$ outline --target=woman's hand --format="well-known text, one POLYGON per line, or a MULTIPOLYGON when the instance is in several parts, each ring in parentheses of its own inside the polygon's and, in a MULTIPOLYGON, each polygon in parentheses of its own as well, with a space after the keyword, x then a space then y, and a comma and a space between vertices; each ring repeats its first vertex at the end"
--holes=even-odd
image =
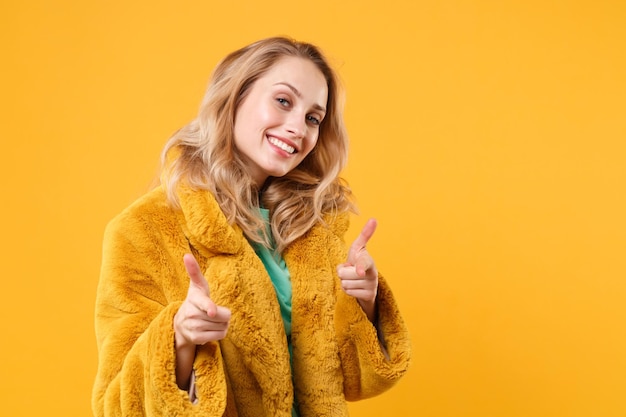
POLYGON ((175 343, 177 357, 176 362, 176 378, 178 386, 182 389, 187 389, 195 355, 196 345, 202 345, 208 342, 222 340, 226 335, 231 315, 230 309, 222 306, 218 306, 211 300, 208 283, 203 275, 195 258, 190 254, 186 254, 183 259, 190 281, 187 297, 174 317, 175 343))
POLYGON ((174 320, 174 327, 176 334, 177 344, 186 345, 184 344, 202 345, 210 341, 217 341, 223 339, 226 335, 231 314, 228 308, 216 305, 211 299, 208 283, 204 277, 196 260, 191 254, 186 254, 183 259, 186 268, 190 278, 190 283, 187 297, 176 314, 174 320))
POLYGON ((366 250, 366 244, 373 235, 377 225, 376 219, 370 219, 366 224, 359 235, 352 244, 349 250, 347 262, 338 266, 337 270, 339 278, 341 279, 342 287, 347 294, 355 297, 371 322, 375 324, 376 318, 376 298, 378 286, 378 273, 373 259, 366 250))

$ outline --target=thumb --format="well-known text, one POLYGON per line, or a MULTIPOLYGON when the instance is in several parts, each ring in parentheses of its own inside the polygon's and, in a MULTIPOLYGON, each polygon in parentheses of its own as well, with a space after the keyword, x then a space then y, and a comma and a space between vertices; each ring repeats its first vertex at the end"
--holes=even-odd
POLYGON ((363 254, 358 255, 354 265, 356 272, 359 277, 364 277, 369 269, 372 268, 373 264, 372 258, 366 253, 361 253, 363 254))
POLYGON ((206 294, 208 297, 210 292, 209 290, 208 283, 205 278, 195 257, 191 254, 184 254, 183 260, 185 267, 190 278, 190 284, 206 292, 206 294))

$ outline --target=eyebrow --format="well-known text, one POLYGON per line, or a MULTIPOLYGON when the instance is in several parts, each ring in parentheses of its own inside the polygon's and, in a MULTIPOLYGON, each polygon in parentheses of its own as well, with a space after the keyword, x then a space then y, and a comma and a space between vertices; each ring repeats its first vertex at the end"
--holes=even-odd
MULTIPOLYGON (((289 83, 287 82, 279 82, 273 85, 282 85, 286 86, 290 89, 291 89, 294 94, 299 98, 303 97, 302 96, 301 92, 295 87, 289 83)), ((318 110, 323 112, 326 113, 326 109, 322 106, 318 104, 314 104, 313 107, 318 110)))

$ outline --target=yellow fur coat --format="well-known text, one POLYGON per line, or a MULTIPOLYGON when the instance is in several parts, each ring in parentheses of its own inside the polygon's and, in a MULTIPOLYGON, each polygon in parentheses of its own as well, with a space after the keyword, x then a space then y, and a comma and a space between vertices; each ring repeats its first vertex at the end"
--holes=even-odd
POLYGON ((348 226, 347 215, 339 217, 328 227, 316 226, 283 253, 291 275, 293 289, 292 310, 293 382, 284 328, 274 288, 261 262, 239 228, 230 226, 210 193, 186 190, 179 193, 182 210, 174 210, 166 203, 164 190, 158 188, 140 199, 119 215, 108 226, 104 237, 103 260, 96 304, 96 333, 99 352, 99 366, 93 393, 92 405, 96 416, 190 416, 289 417, 295 392, 301 417, 348 416, 346 400, 356 400, 376 395, 391 387, 407 370, 410 354, 408 334, 389 288, 381 276, 378 291, 379 329, 385 342, 388 358, 381 351, 376 332, 356 301, 341 290, 335 266, 346 261, 346 253, 343 236, 348 226), (186 296, 189 280, 182 259, 189 251, 195 255, 208 280, 212 300, 233 312, 226 339, 198 347, 194 364, 198 402, 192 405, 187 393, 176 386, 173 317, 186 296))

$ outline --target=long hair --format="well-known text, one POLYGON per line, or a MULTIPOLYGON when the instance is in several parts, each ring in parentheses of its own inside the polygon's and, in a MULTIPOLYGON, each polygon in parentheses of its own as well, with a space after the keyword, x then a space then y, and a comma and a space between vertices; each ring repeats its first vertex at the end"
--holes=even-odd
POLYGON ((342 115, 343 99, 338 78, 317 46, 281 37, 274 37, 258 41, 229 54, 216 67, 196 118, 173 135, 166 144, 162 154, 162 169, 161 180, 166 189, 169 201, 174 207, 179 205, 176 194, 177 187, 181 181, 195 189, 210 190, 230 223, 239 225, 248 239, 269 247, 273 246, 259 211, 260 206, 270 209, 271 229, 276 250, 280 253, 292 242, 303 235, 316 224, 324 222, 324 216, 355 210, 349 188, 339 176, 347 161, 348 141, 342 115), (283 177, 269 177, 261 191, 247 172, 234 140, 234 122, 237 109, 255 81, 264 75, 282 57, 297 57, 311 60, 324 76, 328 87, 328 99, 326 115, 321 123, 318 140, 314 148, 298 166, 283 177))

